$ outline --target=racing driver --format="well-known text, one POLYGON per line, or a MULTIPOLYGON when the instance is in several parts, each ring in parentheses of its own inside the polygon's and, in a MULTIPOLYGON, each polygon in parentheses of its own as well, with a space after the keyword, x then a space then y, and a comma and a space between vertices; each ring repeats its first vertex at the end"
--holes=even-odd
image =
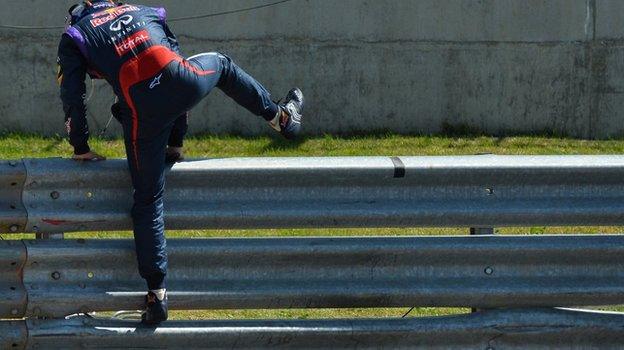
POLYGON ((86 117, 85 94, 85 81, 87 74, 93 79, 105 79, 112 87, 119 101, 112 108, 113 115, 122 123, 127 158, 134 190, 134 202, 131 212, 139 273, 147 282, 147 292, 142 320, 147 324, 157 324, 168 319, 166 284, 167 264, 166 241, 164 233, 163 199, 167 158, 173 162, 182 155, 183 138, 187 129, 187 113, 216 87, 250 112, 265 119, 270 126, 290 140, 300 133, 304 99, 301 90, 293 88, 281 103, 274 102, 266 89, 225 55, 220 53, 206 53, 187 58, 181 56, 177 40, 167 25, 165 9, 131 4, 123 4, 107 0, 85 1, 70 8, 67 28, 61 38, 58 53, 60 93, 65 114, 65 124, 76 160, 104 160, 102 156, 91 150, 88 145, 89 133, 86 117))

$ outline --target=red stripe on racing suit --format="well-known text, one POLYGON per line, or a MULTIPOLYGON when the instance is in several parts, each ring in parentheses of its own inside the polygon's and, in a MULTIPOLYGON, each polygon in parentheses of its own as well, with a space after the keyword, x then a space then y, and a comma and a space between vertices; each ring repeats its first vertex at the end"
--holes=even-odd
POLYGON ((201 70, 192 65, 170 49, 163 46, 157 45, 148 48, 123 64, 119 73, 119 82, 126 101, 132 113, 132 133, 131 138, 136 169, 140 169, 138 153, 138 133, 139 123, 137 110, 134 102, 130 94, 130 88, 137 84, 152 78, 164 69, 169 64, 175 61, 179 62, 186 68, 199 75, 215 74, 215 70, 205 71, 201 70))

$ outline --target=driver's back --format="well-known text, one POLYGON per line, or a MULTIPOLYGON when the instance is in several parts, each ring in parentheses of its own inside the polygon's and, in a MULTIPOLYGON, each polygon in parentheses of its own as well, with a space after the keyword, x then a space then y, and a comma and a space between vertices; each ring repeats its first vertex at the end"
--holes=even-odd
POLYGON ((116 92, 120 93, 119 80, 119 74, 124 64, 152 46, 157 45, 172 49, 165 29, 166 11, 161 8, 153 8, 145 6, 128 4, 106 9, 86 16, 77 23, 69 27, 66 32, 74 41, 87 61, 91 72, 105 79, 115 88, 116 92))

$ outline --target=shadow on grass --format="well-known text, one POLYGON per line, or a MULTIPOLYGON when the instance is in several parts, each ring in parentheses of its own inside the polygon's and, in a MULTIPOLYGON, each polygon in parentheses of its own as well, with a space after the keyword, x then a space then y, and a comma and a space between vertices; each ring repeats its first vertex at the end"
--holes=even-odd
POLYGON ((43 149, 45 152, 49 152, 57 148, 62 144, 65 142, 66 142, 65 139, 58 137, 54 137, 48 145, 43 149))
MULTIPOLYGON (((379 139, 381 140, 394 137, 414 137, 464 139, 493 138, 495 143, 500 143, 508 138, 517 137, 530 137, 556 139, 585 140, 590 140, 592 139, 574 137, 567 134, 550 130, 546 130, 531 132, 510 131, 506 132, 489 132, 462 124, 454 125, 443 123, 439 132, 431 133, 404 133, 391 131, 386 129, 368 130, 352 130, 348 132, 337 132, 321 134, 307 134, 301 137, 297 140, 291 141, 285 139, 272 133, 254 136, 242 134, 228 134, 227 137, 232 137, 243 140, 256 140, 264 138, 271 138, 271 144, 266 147, 270 149, 279 148, 296 148, 301 144, 308 140, 317 140, 330 138, 339 141, 348 141, 364 139, 379 139)), ((225 135, 211 134, 207 133, 202 135, 201 133, 190 137, 192 139, 201 139, 207 137, 222 137, 225 135)))
POLYGON ((430 135, 431 136, 454 138, 473 138, 488 137, 495 138, 495 142, 499 143, 510 137, 534 137, 556 139, 567 139, 590 140, 593 138, 574 137, 564 130, 548 129, 529 131, 514 130, 500 131, 487 131, 481 128, 461 123, 457 123, 443 122, 440 127, 440 132, 430 135))
POLYGON ((271 137, 270 143, 263 147, 262 150, 263 153, 267 152, 285 150, 292 150, 297 149, 310 138, 306 137, 302 137, 295 140, 289 140, 279 137, 271 137))

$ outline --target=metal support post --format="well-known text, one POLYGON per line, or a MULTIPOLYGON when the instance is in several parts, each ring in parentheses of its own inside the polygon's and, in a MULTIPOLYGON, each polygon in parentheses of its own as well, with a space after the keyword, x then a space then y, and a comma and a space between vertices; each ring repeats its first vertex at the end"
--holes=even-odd
MULTIPOLYGON (((492 227, 472 227, 474 228, 470 228, 470 235, 494 235, 496 232, 494 228, 492 227)), ((490 267, 486 267, 484 271, 484 273, 489 274, 491 274, 492 268, 490 267)), ((482 309, 473 308, 470 310, 474 313, 479 311, 482 309)))

